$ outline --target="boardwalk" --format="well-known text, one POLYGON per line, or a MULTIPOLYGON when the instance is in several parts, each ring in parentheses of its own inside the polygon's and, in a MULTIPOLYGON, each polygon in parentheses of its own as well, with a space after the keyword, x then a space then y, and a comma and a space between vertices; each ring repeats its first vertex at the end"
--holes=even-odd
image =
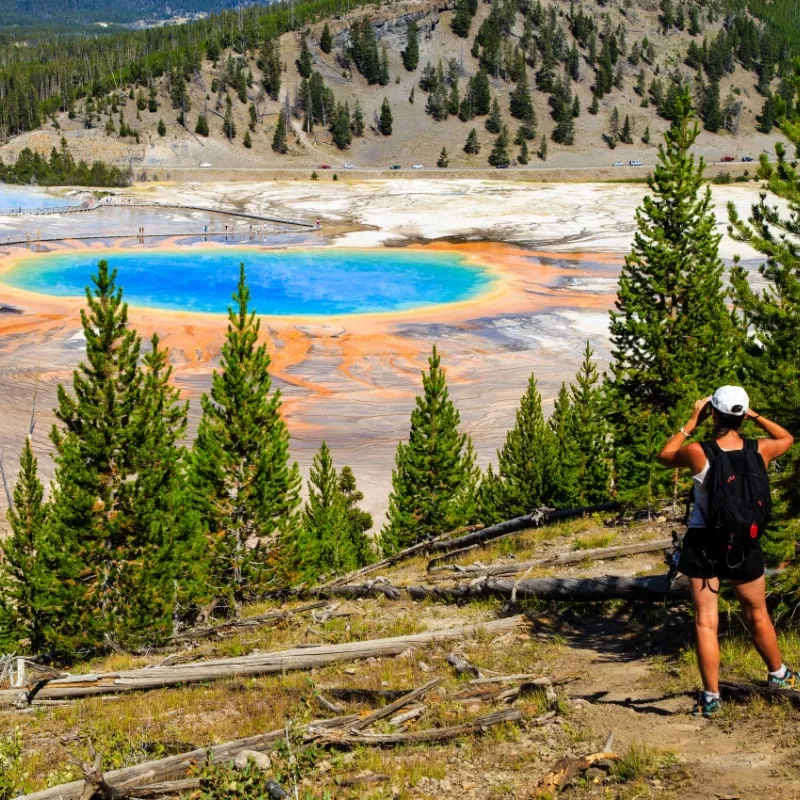
POLYGON ((262 223, 276 223, 308 229, 314 229, 318 227, 316 223, 300 219, 267 214, 259 214, 220 207, 216 208, 183 204, 165 204, 135 199, 128 199, 125 203, 117 198, 103 198, 99 202, 89 205, 26 209, 22 208, 0 209, 0 216, 47 216, 68 214, 87 213, 103 208, 145 208, 171 210, 183 210, 210 213, 216 213, 243 219, 252 220, 262 223))

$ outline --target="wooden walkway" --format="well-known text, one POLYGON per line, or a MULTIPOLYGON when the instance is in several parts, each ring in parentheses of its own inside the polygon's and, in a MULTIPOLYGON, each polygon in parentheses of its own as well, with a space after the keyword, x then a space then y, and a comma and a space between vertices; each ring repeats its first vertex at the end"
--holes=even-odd
POLYGON ((54 208, 14 209, 0 209, 0 216, 13 216, 17 217, 34 216, 49 216, 67 214, 86 213, 103 208, 146 208, 170 210, 174 209, 219 214, 265 223, 269 222, 293 226, 308 229, 314 229, 318 227, 316 223, 305 220, 274 215, 258 214, 222 208, 214 208, 182 204, 165 204, 135 200, 128 203, 104 199, 94 205, 88 206, 70 206, 54 208))

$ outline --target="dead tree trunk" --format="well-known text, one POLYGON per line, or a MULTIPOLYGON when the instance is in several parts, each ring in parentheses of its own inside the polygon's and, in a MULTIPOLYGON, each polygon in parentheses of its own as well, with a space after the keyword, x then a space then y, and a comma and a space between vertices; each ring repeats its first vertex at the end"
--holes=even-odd
POLYGON ((671 586, 666 575, 633 578, 613 576, 602 578, 580 578, 570 579, 548 578, 515 581, 507 579, 490 578, 469 583, 460 583, 443 586, 408 586, 409 595, 415 600, 434 599, 449 601, 467 600, 490 597, 517 598, 537 598, 560 599, 576 602, 588 602, 612 599, 619 599, 648 602, 662 602, 666 599, 683 600, 689 597, 688 581, 681 575, 671 586))
POLYGON ((561 509, 557 510, 541 508, 529 514, 496 524, 454 539, 436 541, 429 543, 428 548, 431 552, 445 552, 487 542, 505 535, 530 528, 536 528, 563 519, 594 513, 618 510, 621 506, 617 501, 597 505, 568 509, 561 509))

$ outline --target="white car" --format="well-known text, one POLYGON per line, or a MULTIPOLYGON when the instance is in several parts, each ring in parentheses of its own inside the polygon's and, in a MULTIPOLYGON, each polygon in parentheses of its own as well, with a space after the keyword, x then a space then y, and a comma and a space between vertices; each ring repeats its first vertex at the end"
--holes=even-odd
POLYGON ((353 169, 354 167, 355 166, 351 163, 344 163, 343 166, 344 169, 353 169))
POLYGON ((424 168, 423 164, 413 164, 412 167, 412 169, 419 170, 417 169, 422 169, 424 168))
POLYGON ((614 168, 615 167, 620 167, 624 166, 624 162, 620 161, 617 161, 613 163, 614 168))
POLYGON ((212 167, 212 164, 209 162, 203 162, 198 165, 202 168, 207 168, 212 167))
POLYGON ((630 166, 635 167, 642 166, 642 162, 641 161, 637 159, 633 159, 628 162, 630 166))

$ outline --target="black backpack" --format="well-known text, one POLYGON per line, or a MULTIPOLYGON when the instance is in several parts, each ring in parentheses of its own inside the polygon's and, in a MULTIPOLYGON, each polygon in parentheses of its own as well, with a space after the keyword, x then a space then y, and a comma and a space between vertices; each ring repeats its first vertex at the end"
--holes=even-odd
POLYGON ((745 551, 759 540, 770 518, 771 500, 767 470, 759 453, 757 440, 745 440, 743 449, 724 452, 715 441, 700 443, 711 467, 704 483, 708 494, 708 509, 703 515, 708 529, 716 534, 717 540, 726 546, 728 567, 734 567, 743 562, 745 551), (741 554, 739 563, 731 563, 735 553, 741 554))

